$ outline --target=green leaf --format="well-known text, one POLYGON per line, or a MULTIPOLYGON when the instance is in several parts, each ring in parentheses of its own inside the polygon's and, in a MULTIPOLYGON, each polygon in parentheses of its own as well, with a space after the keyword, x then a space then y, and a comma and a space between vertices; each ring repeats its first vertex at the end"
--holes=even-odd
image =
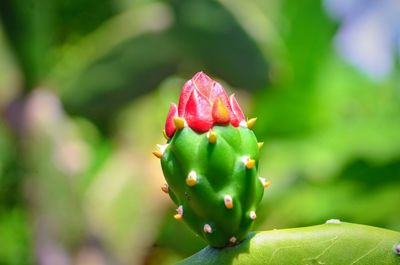
POLYGON ((400 233, 393 231, 369 226, 347 223, 336 223, 334 222, 321 225, 299 228, 250 233, 247 239, 237 246, 219 249, 208 247, 179 263, 180 265, 191 264, 216 264, 220 265, 227 264, 241 264, 292 265, 320 265, 324 264, 328 265, 357 265, 400 264, 400 255, 396 254, 394 250, 395 245, 400 244, 400 233))

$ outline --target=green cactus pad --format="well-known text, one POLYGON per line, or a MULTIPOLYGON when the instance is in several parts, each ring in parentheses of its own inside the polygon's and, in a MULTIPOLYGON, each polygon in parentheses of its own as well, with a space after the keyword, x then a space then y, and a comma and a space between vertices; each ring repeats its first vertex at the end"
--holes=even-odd
POLYGON ((339 222, 329 222, 325 224, 307 227, 266 231, 252 233, 238 246, 231 248, 218 249, 207 247, 190 257, 177 264, 179 265, 260 265, 364 265, 400 265, 400 255, 396 248, 400 245, 400 233, 380 228, 363 225, 339 222))
POLYGON ((229 126, 214 126, 212 130, 217 136, 216 143, 210 143, 206 133, 198 133, 188 127, 178 130, 170 140, 162 155, 161 163, 165 178, 169 186, 169 195, 179 209, 176 217, 186 222, 194 231, 208 242, 212 247, 222 247, 236 244, 245 238, 253 223, 256 216, 256 209, 263 195, 264 189, 262 181, 258 177, 258 167, 259 151, 257 139, 252 130, 245 127, 236 127, 229 126), (246 166, 247 159, 252 159, 253 165, 246 166))

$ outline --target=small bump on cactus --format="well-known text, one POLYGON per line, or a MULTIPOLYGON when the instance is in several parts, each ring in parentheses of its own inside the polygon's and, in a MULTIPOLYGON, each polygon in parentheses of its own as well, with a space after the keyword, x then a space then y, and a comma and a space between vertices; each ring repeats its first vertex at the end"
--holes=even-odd
POLYGON ((192 187, 197 184, 198 180, 196 179, 198 179, 197 175, 195 171, 190 171, 187 178, 186 179, 186 184, 191 187, 192 187))
POLYGON ((187 126, 187 125, 186 121, 182 118, 178 117, 174 117, 173 120, 175 127, 178 130, 180 130, 187 126))
POLYGON ((177 220, 182 220, 183 216, 183 206, 181 205, 176 209, 177 213, 177 214, 174 215, 174 218, 177 220))
POLYGON ((399 255, 400 257, 400 243, 394 246, 394 250, 395 254, 399 255))
POLYGON ((156 157, 161 158, 161 165, 168 185, 162 188, 178 207, 174 216, 175 220, 182 220, 189 225, 192 229, 212 246, 216 247, 233 246, 245 238, 256 218, 256 209, 263 195, 264 189, 269 186, 269 182, 258 176, 258 168, 259 150, 264 142, 258 142, 252 130, 257 118, 246 119, 234 95, 228 97, 223 87, 203 73, 199 72, 183 86, 178 105, 171 103, 163 133, 168 142, 166 145, 158 145, 158 150, 153 152, 156 157))
POLYGON ((161 189, 164 193, 168 194, 169 193, 169 189, 168 184, 163 184, 165 185, 161 187, 161 189))
POLYGON ((247 128, 252 129, 256 122, 257 118, 253 118, 249 120, 248 120, 246 124, 247 128))
MULTIPOLYGON (((259 150, 263 147, 264 143, 265 142, 259 142, 258 145, 259 150)), ((164 129, 164 131, 165 131, 165 130, 164 129)))
POLYGON ((269 188, 270 184, 270 183, 269 179, 268 182, 265 178, 259 177, 259 181, 260 180, 262 184, 265 189, 268 188, 269 188))
POLYGON ((226 208, 228 209, 232 209, 233 207, 233 200, 231 195, 225 195, 224 198, 224 203, 226 208))
POLYGON ((256 215, 255 211, 250 211, 250 215, 249 213, 250 219, 255 220, 257 216, 256 215))
POLYGON ((211 234, 212 232, 212 228, 209 224, 205 224, 203 228, 204 232, 207 233, 211 234))
POLYGON ((243 159, 242 160, 245 165, 247 169, 252 169, 255 165, 255 160, 250 158, 251 157, 245 156, 241 158, 243 159))
POLYGON ((207 137, 210 144, 215 144, 217 140, 217 136, 215 132, 211 129, 207 132, 207 137))
POLYGON ((163 155, 161 151, 157 150, 152 152, 154 155, 155 156, 160 159, 162 158, 162 154, 163 155))

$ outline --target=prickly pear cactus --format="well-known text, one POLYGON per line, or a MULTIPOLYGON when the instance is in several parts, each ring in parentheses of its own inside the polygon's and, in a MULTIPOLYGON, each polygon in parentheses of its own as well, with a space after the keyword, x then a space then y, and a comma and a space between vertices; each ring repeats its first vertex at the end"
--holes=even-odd
POLYGON ((159 149, 153 153, 161 160, 161 165, 167 184, 161 189, 169 195, 177 207, 174 217, 178 221, 183 220, 199 235, 207 241, 212 247, 222 247, 236 244, 244 239, 256 218, 257 207, 269 182, 258 176, 258 170, 259 150, 263 144, 258 142, 256 137, 251 129, 257 119, 246 120, 240 107, 233 95, 228 98, 222 86, 200 71, 190 80, 186 82, 182 90, 178 106, 171 104, 166 123, 164 134, 168 140, 166 145, 158 145, 159 149))

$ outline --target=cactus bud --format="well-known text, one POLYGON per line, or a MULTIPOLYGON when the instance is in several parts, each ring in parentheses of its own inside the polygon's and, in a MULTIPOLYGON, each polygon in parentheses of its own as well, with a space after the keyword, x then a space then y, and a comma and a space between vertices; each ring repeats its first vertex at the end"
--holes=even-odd
POLYGON ((256 209, 263 195, 264 189, 270 183, 258 176, 258 168, 259 150, 263 144, 258 142, 256 137, 251 129, 255 123, 255 118, 246 121, 243 113, 234 95, 228 97, 223 87, 218 83, 200 71, 184 84, 180 96, 178 106, 171 104, 165 123, 165 135, 169 145, 158 145, 158 150, 153 153, 161 159, 161 164, 168 186, 162 188, 171 198, 178 207, 174 218, 185 222, 200 236, 208 242, 211 246, 220 247, 235 245, 245 238, 256 218, 256 209))

